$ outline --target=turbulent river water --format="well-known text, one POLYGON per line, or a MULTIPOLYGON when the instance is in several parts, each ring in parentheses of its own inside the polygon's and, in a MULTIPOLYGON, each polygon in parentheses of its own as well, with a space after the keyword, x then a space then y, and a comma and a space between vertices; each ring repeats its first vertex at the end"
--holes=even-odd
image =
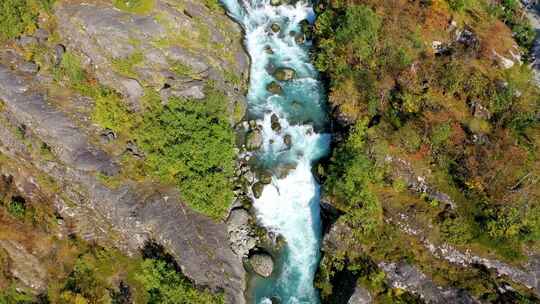
POLYGON ((318 74, 310 61, 309 53, 311 42, 300 37, 301 27, 314 21, 315 15, 310 2, 299 1, 295 4, 272 6, 269 0, 222 0, 230 16, 243 26, 245 33, 245 46, 251 58, 250 85, 248 93, 249 113, 262 128, 263 142, 261 150, 256 153, 257 165, 277 172, 279 168, 294 168, 284 177, 279 178, 276 173, 272 178, 272 183, 264 187, 261 197, 253 201, 259 223, 268 229, 283 236, 286 242, 285 248, 276 259, 276 266, 271 278, 254 278, 250 284, 248 301, 259 304, 272 303, 272 297, 284 304, 308 303, 313 304, 319 303, 318 291, 313 286, 314 277, 320 257, 321 229, 319 198, 319 187, 311 171, 313 163, 328 153, 330 136, 320 131, 324 129, 327 119, 324 100, 325 95, 318 80, 318 74), (278 82, 271 72, 277 68, 289 68, 295 71, 293 79, 278 82), (267 89, 268 85, 275 81, 282 87, 282 94, 272 94, 267 89), (272 129, 272 115, 279 117, 281 130, 272 129))

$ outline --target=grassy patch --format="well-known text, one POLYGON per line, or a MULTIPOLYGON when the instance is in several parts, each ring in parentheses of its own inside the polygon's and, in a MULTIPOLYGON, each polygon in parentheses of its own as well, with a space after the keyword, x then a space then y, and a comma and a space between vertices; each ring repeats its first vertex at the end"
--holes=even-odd
POLYGON ((0 4, 0 41, 15 38, 24 33, 32 33, 37 27, 37 21, 40 10, 50 10, 53 1, 47 0, 3 0, 0 4))
POLYGON ((204 0, 204 5, 212 11, 222 11, 223 9, 219 0, 204 0))
POLYGON ((119 9, 126 12, 138 14, 146 14, 150 13, 153 9, 155 4, 155 0, 113 0, 114 6, 119 9))
POLYGON ((177 74, 181 76, 183 76, 190 77, 195 79, 199 78, 193 70, 192 68, 182 63, 177 61, 177 62, 172 63, 171 68, 172 71, 177 74))
POLYGON ((133 69, 133 68, 142 63, 144 59, 144 55, 140 52, 135 52, 126 58, 118 59, 113 59, 112 62, 113 69, 120 74, 127 77, 136 78, 136 74, 133 69))
POLYGON ((18 197, 13 197, 9 203, 7 209, 10 214, 15 217, 20 219, 24 218, 26 211, 25 201, 22 198, 18 197))

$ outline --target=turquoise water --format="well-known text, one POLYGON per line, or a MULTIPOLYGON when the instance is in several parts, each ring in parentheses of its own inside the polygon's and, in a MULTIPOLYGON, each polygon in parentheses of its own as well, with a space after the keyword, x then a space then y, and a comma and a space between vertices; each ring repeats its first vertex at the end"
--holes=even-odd
POLYGON ((324 100, 325 96, 316 70, 311 64, 309 55, 310 41, 298 44, 291 32, 300 33, 301 21, 306 20, 311 24, 315 17, 311 3, 300 1, 293 5, 270 6, 269 0, 222 0, 229 13, 245 29, 245 46, 251 58, 250 85, 248 93, 249 113, 262 126, 264 142, 262 149, 255 154, 260 166, 274 169, 285 164, 294 165, 294 169, 281 179, 274 176, 272 183, 265 187, 260 198, 253 201, 259 223, 268 229, 283 236, 287 244, 277 261, 273 276, 267 279, 257 278, 253 281, 248 298, 254 303, 271 303, 272 296, 284 304, 308 303, 313 304, 319 303, 319 294, 312 284, 320 257, 321 229, 319 202, 319 187, 311 172, 313 163, 328 153, 330 136, 316 131, 323 130, 327 119, 324 100), (276 80, 269 72, 271 66, 291 68, 297 72, 293 80, 278 82, 284 91, 281 95, 273 95, 265 89, 269 83, 276 80), (281 132, 274 132, 271 127, 271 118, 273 114, 278 115, 281 126, 281 132), (283 141, 285 134, 292 138, 292 144, 289 148, 283 141), (280 25, 280 32, 274 33, 270 28, 273 23, 280 25), (272 49, 272 53, 265 51, 268 46, 272 49))

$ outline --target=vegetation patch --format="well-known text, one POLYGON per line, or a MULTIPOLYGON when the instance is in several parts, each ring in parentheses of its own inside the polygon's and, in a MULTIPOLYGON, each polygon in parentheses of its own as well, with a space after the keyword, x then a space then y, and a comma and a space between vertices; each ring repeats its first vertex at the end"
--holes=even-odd
POLYGON ((5 0, 0 3, 0 41, 15 38, 24 33, 32 33, 37 27, 37 19, 39 14, 39 10, 46 6, 50 5, 49 1, 41 0, 5 0))
MULTIPOLYGON (((417 2, 356 0, 352 1, 322 1, 315 26, 315 64, 328 80, 330 106, 337 112, 344 131, 332 157, 323 167, 323 196, 344 214, 338 222, 351 230, 339 238, 339 245, 324 257, 318 281, 323 297, 331 299, 340 281, 335 279, 345 272, 354 274, 365 287, 377 280, 379 270, 367 267, 381 261, 406 261, 419 267, 443 286, 460 286, 479 298, 494 301, 501 299, 496 288, 499 279, 486 270, 454 268, 435 259, 420 243, 413 246, 412 240, 394 220, 399 218, 415 227, 421 236, 436 244, 449 243, 462 250, 517 265, 526 259, 525 252, 535 252, 540 248, 539 225, 535 218, 540 207, 540 150, 540 92, 532 80, 530 68, 525 65, 502 69, 493 64, 493 51, 518 51, 511 48, 518 43, 525 55, 532 39, 528 23, 517 1, 486 2, 481 0, 423 1, 417 2), (448 195, 453 206, 410 183, 422 179, 431 188, 448 195), (442 41, 444 51, 439 52, 431 47, 431 41, 442 41), (458 40, 456 34, 468 30, 469 41, 458 40), (498 32, 496 42, 491 33, 498 32)), ((399 294, 393 294, 383 283, 369 287, 383 303, 384 294, 391 294, 389 302, 400 303, 399 294)), ((524 287, 512 299, 532 299, 524 287)))
POLYGON ((133 70, 136 66, 142 63, 144 59, 144 56, 142 52, 134 52, 134 53, 125 58, 117 59, 113 59, 112 62, 113 69, 120 74, 127 77, 135 78, 136 74, 133 70))
MULTIPOLYGON (((132 140, 145 152, 144 166, 123 166, 136 176, 155 176, 168 183, 177 185, 185 202, 196 210, 217 219, 221 219, 227 211, 233 196, 231 179, 233 175, 235 156, 233 131, 230 125, 230 120, 227 97, 210 87, 206 88, 206 100, 195 100, 172 98, 164 105, 156 92, 148 89, 143 99, 144 109, 142 113, 134 113, 130 111, 116 92, 98 85, 82 67, 77 56, 68 52, 55 72, 55 80, 65 82, 80 93, 93 98, 95 102, 92 120, 102 128, 112 130, 124 138, 125 142, 132 140)), ((179 63, 177 73, 191 73, 188 69, 179 63)), ((114 185, 119 183, 106 178, 107 184, 114 185)), ((132 66, 123 62, 116 65, 128 67, 132 66)), ((128 62, 140 62, 131 57, 128 62)))
POLYGON ((202 101, 172 98, 166 105, 162 105, 160 99, 156 96, 148 96, 147 111, 143 116, 142 123, 136 131, 136 138, 138 143, 147 154, 147 164, 150 172, 169 182, 177 184, 182 193, 183 198, 196 210, 216 218, 222 217, 228 208, 233 196, 231 179, 233 175, 234 161, 235 157, 234 148, 234 135, 229 123, 226 98, 223 94, 213 90, 208 90, 206 99, 202 101))
POLYGON ((146 14, 150 13, 153 9, 155 4, 155 0, 113 0, 114 6, 119 9, 126 12, 138 14, 146 14))

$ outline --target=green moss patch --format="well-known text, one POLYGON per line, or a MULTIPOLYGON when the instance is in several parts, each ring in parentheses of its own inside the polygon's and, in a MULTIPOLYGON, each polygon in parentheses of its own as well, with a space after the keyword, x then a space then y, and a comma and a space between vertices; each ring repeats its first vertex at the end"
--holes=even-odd
POLYGON ((126 12, 138 14, 147 14, 153 10, 155 4, 155 0, 113 0, 114 6, 119 9, 126 12))

